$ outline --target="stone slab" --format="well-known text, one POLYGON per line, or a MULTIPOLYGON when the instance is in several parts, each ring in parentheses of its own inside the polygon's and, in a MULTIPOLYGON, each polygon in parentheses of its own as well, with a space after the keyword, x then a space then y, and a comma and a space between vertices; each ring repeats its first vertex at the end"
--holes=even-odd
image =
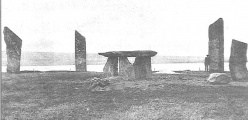
POLYGON ((118 76, 118 57, 108 57, 107 61, 103 69, 103 72, 110 73, 111 76, 118 76))
POLYGON ((130 80, 135 79, 135 74, 133 65, 130 63, 127 57, 119 57, 119 76, 121 76, 125 79, 126 79, 130 80))
POLYGON ((151 57, 136 57, 134 64, 133 64, 135 72, 135 78, 138 79, 143 79, 150 78, 152 77, 151 62, 151 57))
POLYGON ((97 54, 102 55, 106 57, 114 57, 112 56, 119 57, 151 57, 156 55, 157 53, 158 52, 147 50, 140 50, 138 51, 112 51, 103 53, 99 53, 97 54))

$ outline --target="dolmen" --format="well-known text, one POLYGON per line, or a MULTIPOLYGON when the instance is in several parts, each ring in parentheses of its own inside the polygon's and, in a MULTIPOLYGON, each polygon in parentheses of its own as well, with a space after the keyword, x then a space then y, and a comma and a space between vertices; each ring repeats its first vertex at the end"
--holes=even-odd
POLYGON ((103 56, 108 57, 107 61, 103 69, 104 72, 110 73, 111 76, 122 76, 127 79, 142 79, 151 78, 152 76, 151 61, 151 57, 155 56, 157 53, 158 52, 147 50, 140 50, 138 51, 113 51, 102 53, 98 53, 98 54, 103 56), (135 60, 135 61, 132 65, 129 61, 127 57, 136 57, 135 60), (119 67, 119 73, 118 70, 118 65, 119 67))

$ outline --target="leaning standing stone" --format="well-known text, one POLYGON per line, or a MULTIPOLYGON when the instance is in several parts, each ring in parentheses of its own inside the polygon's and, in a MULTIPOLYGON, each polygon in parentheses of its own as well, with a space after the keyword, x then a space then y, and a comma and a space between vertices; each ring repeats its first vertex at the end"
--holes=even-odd
POLYGON ((248 74, 246 65, 247 59, 247 44, 233 39, 232 41, 231 52, 230 58, 229 61, 229 67, 231 74, 233 80, 237 81, 242 80, 247 80, 248 82, 248 74))
POLYGON ((224 38, 223 19, 221 18, 209 26, 209 48, 210 64, 209 69, 210 73, 219 72, 219 73, 224 72, 224 38))
POLYGON ((20 66, 21 54, 22 40, 13 32, 7 27, 4 27, 4 32, 3 30, 4 35, 4 39, 6 44, 7 63, 7 72, 10 73, 16 73, 20 72, 20 66))
POLYGON ((85 72, 87 71, 86 58, 86 44, 85 37, 80 34, 79 32, 75 31, 75 59, 76 71, 81 71, 85 72))

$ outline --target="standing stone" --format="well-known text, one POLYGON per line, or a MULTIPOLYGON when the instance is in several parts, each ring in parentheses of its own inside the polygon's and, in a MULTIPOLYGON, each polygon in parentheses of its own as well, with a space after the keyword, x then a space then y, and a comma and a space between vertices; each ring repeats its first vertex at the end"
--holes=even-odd
POLYGON ((119 76, 121 76, 125 78, 126 79, 130 79, 128 80, 132 79, 135 79, 135 74, 133 65, 130 63, 127 57, 119 57, 119 76))
POLYGON ((107 61, 103 69, 103 72, 110 73, 112 77, 113 76, 118 76, 118 57, 108 57, 107 61))
POLYGON ((22 40, 14 33, 7 27, 4 27, 4 32, 3 30, 4 35, 4 39, 6 44, 7 63, 7 72, 10 73, 19 73, 20 71, 20 66, 21 54, 22 40))
POLYGON ((86 42, 85 37, 80 34, 79 32, 75 31, 75 59, 76 71, 80 71, 85 72, 87 71, 86 58, 86 42))
POLYGON ((231 74, 232 79, 236 81, 241 80, 247 80, 248 82, 248 74, 246 65, 247 59, 247 43, 244 43, 233 39, 232 41, 231 52, 230 58, 229 61, 229 67, 231 74))
POLYGON ((152 77, 151 62, 151 57, 136 57, 134 64, 133 64, 135 72, 135 77, 136 79, 140 79, 151 78, 152 77))
POLYGON ((218 72, 220 73, 224 72, 224 37, 223 20, 224 19, 220 18, 218 20, 209 26, 209 49, 208 53, 210 57, 210 64, 209 69, 210 73, 218 72))

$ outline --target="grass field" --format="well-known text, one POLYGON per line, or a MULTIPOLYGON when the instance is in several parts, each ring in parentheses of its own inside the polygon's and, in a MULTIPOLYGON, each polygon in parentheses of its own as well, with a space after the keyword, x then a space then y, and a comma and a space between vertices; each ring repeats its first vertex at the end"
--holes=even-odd
POLYGON ((26 72, 28 73, 12 74, 2 73, 2 120, 11 120, 15 119, 22 120, 44 120, 42 119, 49 120, 248 120, 248 86, 247 82, 235 82, 225 85, 210 85, 205 80, 209 73, 201 72, 193 72, 182 74, 154 74, 152 79, 146 80, 138 80, 128 81, 120 78, 112 79, 108 91, 93 91, 89 88, 92 83, 91 80, 94 77, 103 78, 107 76, 102 73, 88 72, 87 73, 73 72, 26 72))

